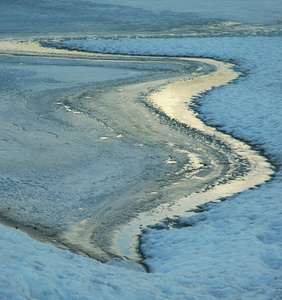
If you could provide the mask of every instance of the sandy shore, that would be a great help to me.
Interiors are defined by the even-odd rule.
[[[137,260],[136,252],[135,250],[139,242],[137,238],[143,228],[150,225],[155,224],[162,220],[173,219],[177,216],[182,216],[184,211],[186,216],[193,215],[195,209],[199,206],[209,202],[216,202],[259,185],[270,179],[274,172],[272,167],[268,161],[256,151],[247,144],[204,124],[193,109],[188,106],[193,103],[193,99],[204,96],[203,94],[217,87],[225,85],[237,79],[241,75],[233,70],[234,65],[210,59],[194,59],[197,61],[204,62],[215,67],[215,71],[207,75],[200,76],[189,80],[183,80],[172,83],[152,93],[149,98],[151,104],[171,119],[186,125],[191,129],[195,129],[211,137],[213,141],[219,140],[230,147],[231,151],[238,154],[242,160],[246,159],[249,163],[249,171],[231,179],[224,183],[220,182],[207,190],[192,192],[187,196],[176,199],[171,203],[162,204],[153,211],[141,213],[133,220],[116,233],[117,247],[132,260]],[[187,186],[189,186],[189,181],[193,179],[191,175],[181,179],[181,184],[186,181]],[[227,173],[231,173],[237,162],[230,159],[230,169]],[[200,165],[201,163],[195,155],[194,160],[195,164]],[[192,176],[197,176],[196,171]]]
[[[139,235],[146,226],[155,224],[166,218],[172,218],[205,203],[221,199],[254,187],[268,180],[273,172],[265,158],[245,144],[204,124],[189,106],[195,98],[212,89],[230,83],[239,76],[231,64],[210,59],[178,58],[152,58],[93,54],[41,47],[38,42],[9,42],[0,42],[0,53],[6,57],[14,57],[50,59],[48,66],[55,59],[74,61],[90,61],[92,65],[82,66],[79,62],[72,66],[84,78],[76,90],[71,90],[71,86],[77,83],[70,78],[59,86],[63,92],[53,94],[47,89],[46,102],[37,104],[34,92],[29,94],[34,101],[27,100],[27,112],[33,111],[34,123],[30,127],[21,125],[23,133],[25,128],[30,142],[34,141],[34,128],[39,125],[36,120],[42,115],[39,139],[43,142],[34,150],[35,145],[24,145],[22,150],[26,151],[28,168],[21,171],[9,171],[10,187],[4,179],[7,189],[16,184],[22,195],[12,197],[16,210],[2,210],[1,215],[7,218],[6,223],[17,219],[17,227],[30,233],[35,226],[42,228],[39,235],[46,235],[46,240],[53,243],[104,261],[119,259],[139,260],[136,250]],[[90,70],[97,72],[104,69],[105,73],[120,77],[119,81],[101,88],[98,83],[95,89],[89,78]],[[42,215],[38,198],[25,207],[20,205],[20,201],[30,201],[30,198],[49,197],[50,193],[62,201],[56,204],[53,199],[47,200],[48,206]],[[36,163],[40,161],[39,175],[45,170],[46,179],[35,181],[36,172],[30,166]],[[188,71],[181,75],[170,68],[176,64],[189,66]],[[122,64],[133,71],[128,75],[119,71],[113,74]],[[11,126],[10,133],[22,146],[23,142]],[[42,189],[42,194],[33,194],[38,183]],[[50,130],[55,137],[46,136],[48,126],[56,126]],[[66,63],[58,61],[61,70],[67,69]],[[52,68],[52,72],[66,76],[57,69]],[[41,149],[45,149],[44,160],[42,164]],[[58,168],[54,164],[57,160],[63,164]],[[15,149],[15,156],[9,159],[20,159]],[[58,177],[53,177],[52,172],[62,174]],[[40,221],[46,214],[48,222]],[[53,106],[53,110],[47,109],[46,104]],[[35,71],[42,72],[41,64]],[[109,193],[103,196],[103,192],[109,189]],[[33,186],[27,183],[27,179],[32,181]],[[52,211],[58,214],[55,220]],[[41,85],[43,96],[46,92]],[[46,152],[46,144],[51,145]],[[29,64],[24,60],[20,64]],[[134,169],[136,173],[129,174]],[[31,207],[33,211],[29,218]],[[156,71],[163,68],[163,72]]]

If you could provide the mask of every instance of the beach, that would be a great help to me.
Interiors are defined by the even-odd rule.
[[[2,216],[3,221],[29,233],[34,237],[105,262],[128,260],[139,263],[138,242],[141,228],[158,223],[209,202],[219,200],[256,186],[268,180],[273,173],[271,165],[247,145],[207,126],[198,119],[194,111],[186,108],[193,99],[215,87],[225,85],[238,78],[240,74],[232,70],[233,65],[209,59],[197,59],[179,58],[169,59],[105,55],[98,58],[93,54],[82,54],[42,47],[31,41],[27,43],[4,43],[1,49],[11,56],[16,52],[25,63],[20,67],[27,72],[42,72],[43,85],[37,86],[35,96],[28,92],[29,99],[25,107],[20,106],[17,118],[28,113],[29,125],[13,124],[21,136],[16,138],[16,143],[24,146],[21,151],[15,149],[12,156],[5,159],[8,163],[13,160],[17,170],[2,167],[10,173],[2,184],[9,194],[11,189],[20,190],[12,197],[5,193],[2,201],[7,210]],[[157,117],[153,118],[145,104],[155,110],[155,115],[163,114],[169,121],[161,126]],[[157,75],[156,69],[160,73],[160,65],[167,74],[171,68],[171,75],[167,78]],[[182,126],[187,126],[186,133],[168,133]],[[40,87],[44,96],[44,107],[37,99]],[[69,92],[75,76],[78,87]],[[55,93],[51,93],[54,88],[52,81],[56,82]],[[46,88],[46,73],[50,87]],[[140,63],[147,66],[145,70],[140,67]],[[180,76],[180,64],[184,65]],[[17,57],[13,63],[20,64]],[[68,83],[66,74],[71,74]],[[7,136],[5,143],[10,144]],[[129,70],[124,70],[123,63]],[[56,126],[53,130],[51,122]],[[183,73],[184,66],[187,74]],[[22,173],[18,166],[22,166]],[[173,127],[168,125],[173,122]]]
[[[0,41],[1,116],[0,181],[1,188],[0,233],[2,261],[0,265],[0,297],[6,299],[132,299],[132,294],[137,299],[229,299],[233,297],[251,299],[279,299],[281,278],[281,203],[281,104],[279,100],[281,27],[270,9],[249,19],[249,14],[241,12],[235,2],[233,13],[225,7],[209,16],[205,7],[196,6],[188,12],[189,5],[179,1],[182,12],[168,5],[165,11],[146,1],[144,9],[137,3],[100,3],[96,1],[83,2],[79,7],[72,0],[66,12],[62,1],[47,0],[35,5],[2,3],[2,33]],[[23,13],[13,22],[9,21],[19,10]],[[119,21],[106,17],[114,11]],[[136,19],[130,17],[138,12]]]

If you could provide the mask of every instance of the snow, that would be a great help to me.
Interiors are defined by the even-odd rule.
[[[276,184],[273,182],[254,191],[249,191],[233,199],[214,206],[210,211],[201,213],[192,220],[188,218],[181,218],[181,223],[189,227],[171,231],[147,229],[147,233],[143,238],[143,249],[147,257],[146,261],[152,272],[181,276],[188,275],[193,283],[203,286],[210,294],[222,299],[233,299],[234,296],[245,299],[278,299],[281,294],[281,263],[282,259],[281,250],[281,231],[282,221],[278,201],[282,195]],[[174,252],[172,256],[172,247]]]
[[[24,234],[16,231],[7,230],[2,226],[0,227],[1,245],[1,266],[0,299],[131,299],[130,295],[135,294],[136,299],[144,299],[144,293],[154,298],[156,293],[154,285],[148,287],[148,280],[146,274],[132,272],[118,268],[110,267],[91,259],[72,254],[68,251],[59,250],[50,245],[43,244],[31,239]],[[139,281],[142,287],[139,293],[137,287]],[[133,284],[130,286],[124,284],[129,280]],[[18,251],[14,251],[16,246]],[[163,293],[159,290],[160,295]]]
[[[263,151],[278,168],[274,179],[253,190],[249,190],[220,203],[209,205],[208,210],[189,218],[182,217],[179,221],[185,228],[170,230],[147,229],[142,238],[142,249],[146,258],[145,262],[152,273],[148,274],[107,265],[39,242],[18,231],[0,225],[0,250],[1,254],[0,267],[0,299],[133,299],[203,299],[282,299],[282,203],[281,172],[282,152],[281,61],[281,37],[242,37],[195,38],[145,39],[87,40],[71,41],[66,45],[94,51],[117,53],[139,54],[200,56],[213,57],[223,60],[233,60],[245,74],[234,83],[215,89],[197,101],[201,106],[197,108],[205,122],[218,126],[222,130],[239,138],[246,140]]]

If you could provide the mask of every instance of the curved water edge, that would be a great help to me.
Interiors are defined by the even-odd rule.
[[[240,74],[232,69],[235,65],[210,59],[201,59],[199,61],[207,63],[215,67],[216,71],[210,74],[188,80],[184,80],[169,84],[163,88],[154,92],[149,98],[151,104],[170,118],[178,122],[221,141],[228,146],[242,158],[248,160],[250,167],[248,173],[228,181],[224,183],[220,183],[205,191],[198,192],[176,200],[172,203],[168,203],[162,204],[153,211],[140,213],[135,219],[116,232],[117,247],[132,260],[137,260],[136,252],[135,250],[139,242],[136,237],[141,234],[141,230],[152,224],[156,224],[158,220],[162,223],[166,219],[172,219],[185,213],[186,218],[192,215],[197,206],[205,204],[209,202],[216,202],[222,199],[255,187],[269,180],[274,173],[273,168],[267,159],[254,150],[250,146],[245,143],[217,130],[216,128],[205,125],[198,115],[190,106],[195,98],[202,97],[203,94],[217,87],[226,85],[238,78]]]
[[[113,258],[128,259],[137,262],[141,259],[137,255],[138,237],[144,227],[160,222],[166,218],[183,215],[188,216],[187,211],[195,208],[201,204],[227,197],[254,187],[268,180],[273,173],[271,166],[266,159],[246,144],[218,131],[214,128],[206,125],[198,118],[196,113],[189,106],[195,98],[216,87],[223,86],[238,78],[239,73],[234,71],[232,64],[204,58],[175,58],[175,62],[196,62],[204,66],[209,66],[209,74],[200,75],[201,69],[193,74],[166,78],[140,85],[136,84],[130,87],[136,90],[153,87],[155,90],[145,101],[150,109],[155,109],[156,113],[168,119],[167,124],[183,129],[186,134],[192,132],[191,141],[195,141],[195,145],[187,144],[187,148],[174,145],[169,141],[172,151],[179,152],[187,156],[188,163],[178,170],[178,180],[164,187],[162,192],[158,191],[151,191],[152,197],[167,197],[167,199],[160,201],[158,205],[140,204],[147,207],[139,208],[133,213],[129,213],[122,223],[117,222],[119,216],[111,216],[114,218],[105,227],[113,229],[115,224],[114,236],[110,236],[105,246],[100,245],[93,256],[102,258],[106,261]],[[112,60],[120,62],[140,62],[137,56],[107,55],[41,47],[38,42],[4,42],[0,42],[0,53],[7,55],[16,55],[70,59],[94,59],[101,62]],[[93,253],[94,225],[86,219],[78,224],[72,226],[58,238],[66,245],[73,249],[72,245],[87,253]],[[73,110],[70,106],[68,111],[76,113],[82,108],[76,106]],[[99,228],[97,237],[105,232],[105,228]],[[156,57],[149,59],[159,63],[164,63]],[[178,164],[173,160],[168,160],[166,164]],[[141,58],[144,62],[149,58]]]

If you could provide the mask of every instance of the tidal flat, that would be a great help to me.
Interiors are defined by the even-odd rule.
[[[268,163],[244,144],[203,124],[189,106],[188,102],[201,93],[234,80],[239,76],[230,65],[213,60],[180,58],[112,55],[85,53],[42,47],[36,42],[2,42],[1,55],[2,102],[1,135],[1,184],[2,196],[1,221],[18,228],[37,238],[105,262],[128,259],[138,262],[138,236],[144,226],[151,225],[207,202],[215,201],[266,181],[272,172]],[[257,155],[262,169],[256,170],[258,161],[251,157]]]

